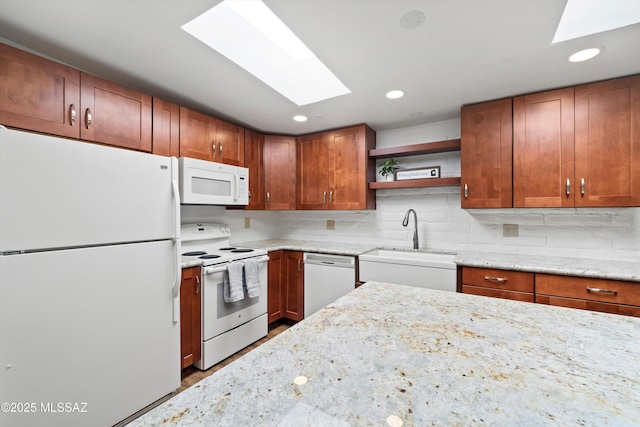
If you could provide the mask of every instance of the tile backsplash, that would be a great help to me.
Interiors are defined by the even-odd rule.
[[[472,250],[634,261],[640,261],[640,208],[548,208],[464,210],[460,208],[460,189],[456,186],[411,189],[378,190],[376,195],[377,209],[368,211],[246,211],[207,207],[183,207],[183,221],[214,219],[231,224],[234,242],[278,238],[371,244],[377,246],[412,247],[413,220],[406,228],[401,225],[406,211],[411,207],[417,212],[420,248],[454,250]],[[377,147],[385,147],[459,138],[459,118],[435,123],[377,132]],[[400,158],[402,167],[441,166],[442,176],[460,176],[460,152]],[[503,224],[514,224],[518,226],[518,237],[503,237]],[[251,218],[251,229],[244,229],[244,218]],[[327,229],[327,221],[335,221],[335,229]]]

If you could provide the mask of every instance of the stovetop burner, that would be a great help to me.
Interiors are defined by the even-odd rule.
[[[223,251],[232,251],[237,249],[234,247],[223,247],[225,248],[221,248],[218,250]]]
[[[236,253],[240,253],[253,252],[253,249],[247,248],[237,248],[239,249],[235,249],[231,250],[231,252]]]
[[[197,258],[204,259],[211,259],[220,258],[220,255],[210,254],[207,254],[200,256]]]
[[[206,252],[204,251],[190,251],[192,252],[187,252],[182,254],[182,256],[197,256],[206,255]]]

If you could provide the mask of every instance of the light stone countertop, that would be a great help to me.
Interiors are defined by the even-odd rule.
[[[407,426],[490,425],[562,426],[585,425],[638,426],[640,420],[640,319],[595,312],[373,282],[369,282],[132,422],[131,427],[166,425],[171,426],[384,426],[396,416]],[[306,384],[296,384],[296,377],[306,376]]]
[[[236,245],[256,249],[264,249],[269,251],[284,250],[292,250],[297,251],[323,253],[339,255],[357,256],[363,253],[377,248],[378,246],[374,245],[352,244],[336,242],[320,241],[294,240],[288,239],[272,239],[268,240],[249,242],[241,242]]]
[[[576,258],[475,251],[458,251],[431,249],[418,249],[419,252],[447,253],[456,255],[454,262],[460,266],[478,267],[531,272],[607,279],[640,282],[640,258],[638,262]],[[262,241],[242,242],[233,242],[234,246],[246,247],[270,251],[281,250],[289,250],[356,256],[377,248],[392,249],[407,251],[415,251],[409,248],[396,248],[363,244],[349,244],[336,242],[281,239],[271,239]],[[195,266],[204,264],[200,259],[182,263],[183,268]]]
[[[640,259],[636,262],[626,261],[604,260],[577,258],[570,258],[551,256],[540,256],[516,254],[483,252],[459,251],[454,261],[457,265],[464,266],[490,268],[574,276],[640,282]]]

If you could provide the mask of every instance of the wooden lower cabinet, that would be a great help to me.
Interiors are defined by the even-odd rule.
[[[180,294],[180,327],[181,349],[181,366],[183,369],[194,364],[196,362],[201,359],[201,346],[202,342],[201,333],[201,296],[200,267],[187,268],[182,270],[182,274]]]
[[[284,251],[281,250],[277,251],[269,252],[268,271],[268,322],[272,323],[284,317],[284,282],[283,259]]]
[[[462,292],[470,294],[494,297],[529,302],[534,302],[534,273],[471,267],[462,267]]]
[[[269,253],[268,306],[268,316],[269,324],[283,318],[295,321],[301,321],[304,317],[304,273],[303,252],[283,250]]]
[[[640,283],[601,279],[553,275],[547,274],[536,274],[536,293],[535,302],[537,303],[581,309],[640,317]]]

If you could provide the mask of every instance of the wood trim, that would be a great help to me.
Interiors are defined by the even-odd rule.
[[[377,158],[394,157],[400,157],[425,154],[430,154],[456,151],[460,151],[461,144],[460,139],[454,139],[450,140],[439,141],[417,144],[406,145],[402,146],[376,149],[369,150],[369,157]]]
[[[369,183],[369,189],[386,189],[409,188],[425,187],[444,186],[459,186],[461,182],[461,177],[450,177],[448,178],[436,178],[422,179],[400,180],[389,182],[382,181]]]

